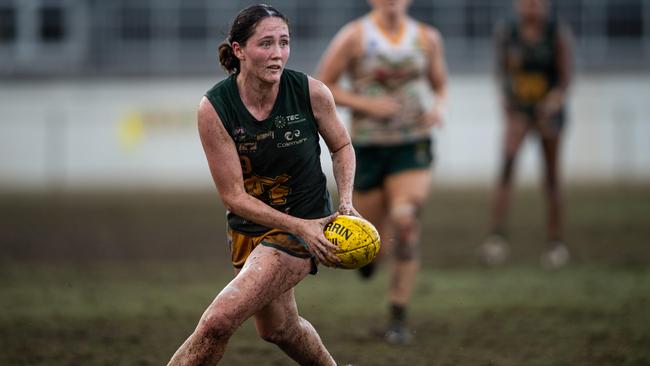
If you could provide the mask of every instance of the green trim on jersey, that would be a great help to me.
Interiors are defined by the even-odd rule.
[[[236,75],[232,75],[217,84],[207,92],[206,96],[217,112],[226,130],[233,140],[237,149],[242,169],[245,188],[247,193],[275,209],[296,217],[310,219],[324,217],[333,212],[325,176],[320,165],[320,148],[317,122],[311,107],[308,80],[306,74],[286,69],[282,73],[278,95],[269,117],[260,121],[256,120],[247,109],[240,97],[236,81]],[[243,233],[258,235],[271,229],[251,222],[229,211],[227,215],[229,225],[232,229]]]

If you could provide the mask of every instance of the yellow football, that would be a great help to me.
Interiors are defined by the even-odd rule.
[[[342,260],[339,264],[339,268],[352,269],[359,268],[373,261],[377,254],[380,247],[380,237],[375,227],[367,220],[354,216],[340,215],[335,219],[326,225],[324,229],[325,237],[340,248],[336,255]]]

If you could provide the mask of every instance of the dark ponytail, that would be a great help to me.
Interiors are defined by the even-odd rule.
[[[276,9],[266,4],[256,4],[248,7],[239,12],[233,21],[226,41],[220,44],[218,50],[219,61],[223,68],[230,74],[235,73],[239,73],[240,69],[240,60],[234,54],[231,44],[236,42],[244,46],[249,38],[253,35],[255,28],[259,21],[267,17],[279,17],[288,25],[288,19]]]
[[[233,50],[231,46],[228,42],[224,42],[219,45],[218,51],[219,61],[224,69],[228,74],[237,73],[240,68],[240,62],[238,58],[234,54]]]

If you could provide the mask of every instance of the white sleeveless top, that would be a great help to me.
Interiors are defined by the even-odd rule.
[[[358,112],[353,112],[350,131],[353,142],[357,145],[395,145],[430,138],[431,134],[431,127],[425,127],[417,122],[424,112],[422,97],[423,87],[427,79],[426,74],[427,60],[424,39],[425,27],[413,19],[408,18],[399,34],[393,40],[380,28],[372,13],[360,19],[360,30],[362,31],[363,55],[353,66],[350,74],[352,86],[356,93],[368,96],[389,96],[396,99],[402,105],[397,117],[383,120],[374,118]]]

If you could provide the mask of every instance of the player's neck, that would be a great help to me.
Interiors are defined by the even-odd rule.
[[[255,117],[260,120],[265,119],[272,109],[279,91],[279,83],[271,83],[265,82],[254,75],[242,71],[237,77],[236,80],[240,96],[244,104]]]
[[[378,26],[385,32],[391,34],[397,34],[402,31],[407,19],[406,14],[382,12],[378,11],[374,11],[370,14]]]
[[[520,25],[522,29],[542,29],[545,23],[546,23],[546,19],[541,17],[525,17],[520,19]]]
[[[520,26],[521,32],[524,39],[530,42],[534,42],[538,40],[543,32],[545,21],[545,19],[541,18],[525,18],[521,20]]]

